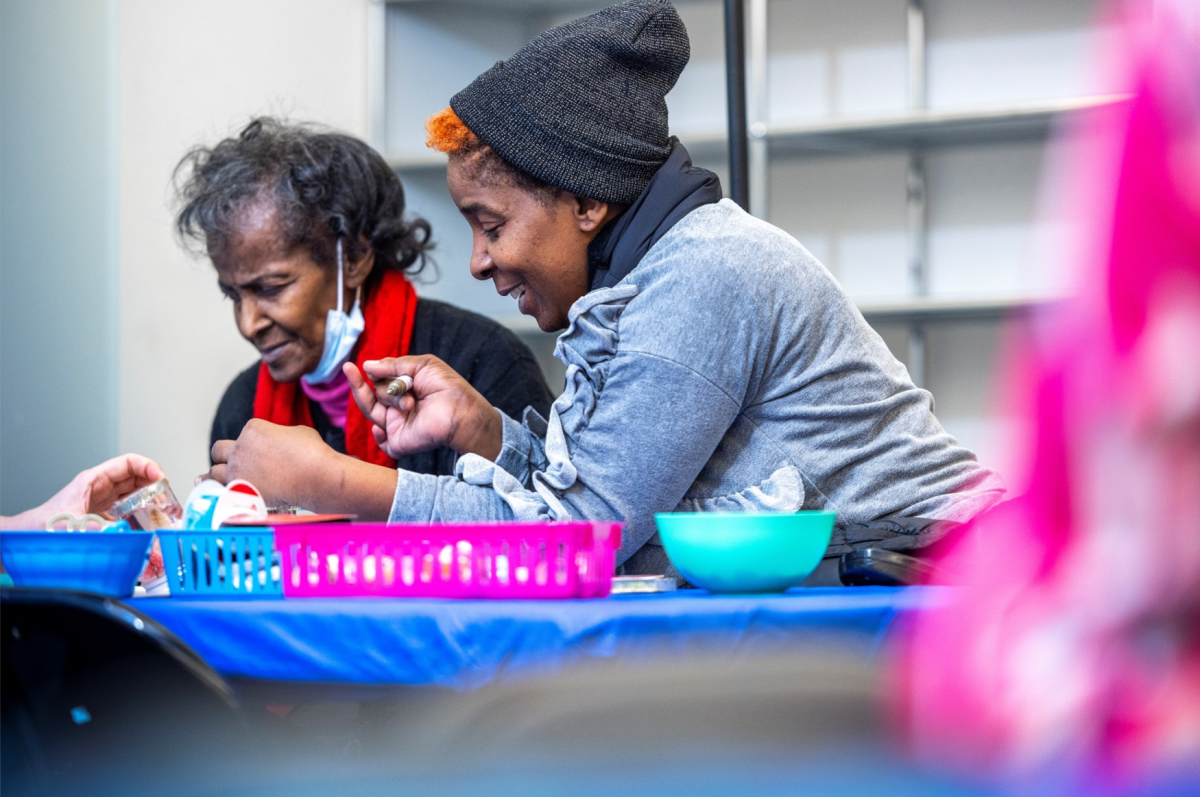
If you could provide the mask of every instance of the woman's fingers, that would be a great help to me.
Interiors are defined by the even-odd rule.
[[[365,379],[354,364],[348,362],[342,367],[351,386],[351,394],[361,413],[378,426],[382,426],[386,416],[386,408],[378,401],[374,385]]]
[[[162,469],[156,462],[138,454],[125,454],[108,460],[80,473],[72,483],[74,491],[85,512],[98,513],[107,510],[112,503],[163,477]]]
[[[95,467],[95,471],[100,473],[116,486],[132,479],[138,488],[163,478],[162,468],[153,460],[137,454],[129,453],[108,460]]]
[[[342,365],[342,370],[353,388],[360,386],[365,380],[363,376],[353,362],[348,361]]]
[[[342,369],[350,384],[353,392],[356,392],[366,384],[366,379],[353,362],[347,362],[343,364]]]
[[[112,483],[112,490],[119,499],[146,485],[133,477],[128,477]]]
[[[207,475],[207,478],[210,478],[222,484],[226,484],[228,480],[227,475],[227,465],[223,464],[215,464]]]
[[[213,444],[211,452],[211,457],[214,463],[214,472],[217,465],[222,465],[227,464],[236,444],[235,440],[220,440]]]
[[[363,370],[370,379],[375,380],[401,376],[413,376],[420,368],[421,357],[403,357],[399,358],[387,358],[379,360],[368,360],[363,363]]]
[[[163,478],[165,474],[162,468],[156,461],[140,455],[132,453],[125,455],[130,469],[134,476],[135,480],[141,484],[148,484]]]

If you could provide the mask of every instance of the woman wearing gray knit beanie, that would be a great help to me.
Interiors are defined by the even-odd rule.
[[[546,419],[531,411],[516,419],[495,409],[440,361],[421,356],[366,364],[369,378],[407,374],[415,380],[409,395],[390,399],[348,366],[358,405],[377,425],[376,438],[395,457],[429,444],[447,444],[461,454],[454,477],[399,473],[386,498],[391,520],[616,519],[626,523],[618,561],[625,573],[675,573],[655,537],[654,513],[676,510],[751,511],[835,510],[838,527],[826,556],[838,556],[866,538],[895,550],[924,544],[931,535],[910,532],[954,524],[893,523],[910,533],[863,533],[864,525],[885,518],[966,521],[1002,500],[1002,481],[944,431],[933,415],[931,395],[916,386],[832,277],[794,238],[723,199],[717,175],[692,165],[686,149],[669,134],[665,99],[690,57],[687,30],[668,0],[633,0],[547,31],[463,89],[428,125],[430,146],[449,154],[449,192],[473,230],[472,270],[548,330],[562,330],[555,353],[567,366],[566,385]]]

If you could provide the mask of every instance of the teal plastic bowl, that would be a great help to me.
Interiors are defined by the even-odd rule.
[[[819,564],[828,546],[834,525],[835,513],[827,511],[803,511],[796,513],[660,513],[655,516],[660,538],[670,559],[682,576],[694,585],[716,593],[747,593],[778,592],[801,583]]]

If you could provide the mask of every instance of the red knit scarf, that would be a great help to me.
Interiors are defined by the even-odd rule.
[[[365,328],[351,357],[361,370],[364,361],[406,356],[409,350],[415,316],[417,296],[410,282],[398,271],[386,270],[376,286],[368,293],[363,310]],[[314,426],[308,400],[297,382],[280,383],[271,378],[267,365],[262,363],[259,371],[253,417],[286,426]],[[372,423],[354,406],[347,413],[345,432],[346,452],[359,460],[394,468],[396,462],[379,448],[371,432]]]

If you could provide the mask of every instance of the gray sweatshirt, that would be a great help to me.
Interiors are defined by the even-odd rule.
[[[574,304],[554,354],[566,365],[566,386],[545,419],[528,409],[521,421],[503,416],[503,450],[494,463],[473,454],[460,457],[453,477],[400,472],[390,521],[617,519],[626,523],[617,563],[626,563],[625,572],[673,572],[657,544],[653,514],[670,511],[760,511],[835,510],[839,527],[895,515],[966,521],[1002,500],[1002,480],[945,432],[932,413],[932,395],[918,388],[827,270],[791,236],[724,200],[695,209],[669,230],[618,285],[589,292]],[[829,555],[846,549],[836,532]]]

